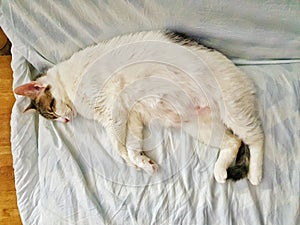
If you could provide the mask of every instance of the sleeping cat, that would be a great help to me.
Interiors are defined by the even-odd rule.
[[[256,185],[260,183],[262,176],[263,146],[264,138],[260,120],[257,113],[253,83],[228,59],[223,55],[215,50],[204,47],[192,38],[182,33],[169,31],[148,31],[120,36],[87,48],[76,53],[69,59],[48,70],[46,74],[31,82],[17,87],[13,92],[30,98],[31,102],[25,111],[35,108],[44,118],[60,121],[67,123],[74,118],[77,112],[88,119],[93,119],[101,123],[107,131],[112,145],[129,165],[142,169],[150,173],[157,170],[157,164],[143,153],[144,127],[149,125],[153,119],[158,119],[163,126],[182,129],[205,144],[220,147],[220,152],[214,168],[214,175],[217,182],[224,183],[228,178],[239,179],[247,176],[252,184]],[[244,155],[238,158],[235,166],[230,167],[236,158],[240,147]],[[92,67],[98,69],[90,72]]]

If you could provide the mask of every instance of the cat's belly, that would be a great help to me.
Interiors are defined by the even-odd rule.
[[[178,101],[175,103],[173,102],[171,103],[162,99],[158,101],[156,99],[155,103],[148,104],[152,102],[148,100],[139,107],[141,115],[143,113],[144,122],[148,124],[153,120],[159,120],[166,127],[179,128],[185,126],[198,126],[199,123],[204,124],[208,123],[211,119],[211,110],[209,106],[203,106],[197,105],[190,103],[185,103]]]
[[[180,112],[173,110],[168,109],[170,108],[157,108],[148,114],[149,118],[146,118],[147,122],[146,125],[150,128],[152,122],[160,124],[162,128],[172,128],[183,131],[183,132],[188,134],[192,137],[199,140],[209,140],[212,136],[213,126],[216,127],[212,120],[211,111],[210,107],[201,107],[197,105],[196,106],[192,106],[185,108],[185,110]]]

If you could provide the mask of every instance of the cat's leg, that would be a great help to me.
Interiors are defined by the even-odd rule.
[[[258,185],[260,182],[262,178],[262,174],[263,154],[263,150],[264,140],[263,133],[260,128],[256,128],[247,130],[247,126],[245,126],[245,130],[241,131],[241,127],[239,127],[235,129],[231,125],[231,129],[242,139],[245,144],[249,146],[250,154],[249,168],[248,177],[249,181],[254,185]]]
[[[113,120],[111,119],[107,121],[106,122],[104,125],[109,138],[112,145],[113,149],[116,149],[121,157],[123,158],[128,165],[136,168],[137,166],[130,160],[126,146],[126,124],[125,122],[121,123],[118,123],[118,125],[114,125],[116,124],[112,122]]]
[[[249,145],[250,153],[250,162],[249,167],[248,178],[253,185],[258,185],[260,182],[262,178],[262,173],[263,155],[263,148],[264,142],[263,144],[263,139],[261,139],[256,143],[251,143],[253,144]]]
[[[142,169],[151,174],[151,173],[155,172],[158,168],[157,164],[151,159],[144,154],[143,149],[143,134],[144,124],[141,115],[137,112],[132,110],[129,114],[129,116],[127,124],[127,134],[126,145],[128,152],[128,156],[132,163],[133,163],[138,167]]]
[[[214,168],[214,175],[217,182],[222,183],[226,182],[227,174],[227,169],[236,158],[239,148],[241,144],[241,140],[228,129],[226,128],[224,124],[218,116],[219,115],[216,110],[214,113],[208,107],[198,111],[198,122],[196,123],[188,124],[183,127],[186,132],[192,136],[197,138],[201,142],[209,146],[214,147],[220,148],[220,152]]]
[[[215,162],[214,173],[215,179],[220,183],[225,183],[225,182],[227,178],[227,169],[236,158],[239,148],[241,144],[241,140],[229,130],[225,128],[225,132],[222,141],[220,149],[220,152],[216,164]]]
[[[245,144],[249,146],[250,153],[250,157],[248,177],[249,181],[254,185],[258,185],[262,178],[263,151],[264,139],[263,131],[261,127],[261,123],[257,113],[255,109],[255,100],[253,94],[248,93],[236,100],[232,99],[230,100],[229,104],[226,105],[226,109],[224,114],[223,121],[227,127],[229,127],[238,137],[242,139]]]

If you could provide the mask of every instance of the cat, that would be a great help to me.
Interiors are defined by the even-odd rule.
[[[167,30],[147,31],[123,35],[104,41],[77,52],[67,60],[62,62],[51,68],[43,75],[33,81],[15,88],[14,92],[19,95],[29,97],[32,101],[25,111],[33,109],[45,118],[66,123],[73,119],[77,113],[89,119],[93,119],[101,123],[108,133],[112,145],[129,165],[139,168],[151,173],[158,169],[158,165],[143,152],[143,134],[144,127],[149,125],[153,118],[159,119],[164,127],[181,128],[207,145],[220,147],[219,155],[214,167],[214,176],[217,182],[222,183],[231,178],[237,180],[247,176],[252,185],[258,185],[262,178],[262,169],[264,136],[256,104],[254,83],[225,56],[216,50],[201,45],[195,38],[179,32]],[[242,155],[237,157],[239,149]],[[236,161],[236,166],[230,166]],[[93,66],[98,70],[92,70]]]

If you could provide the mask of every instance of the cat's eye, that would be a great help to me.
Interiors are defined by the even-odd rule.
[[[53,98],[50,103],[50,108],[53,109],[55,104],[55,99]]]

